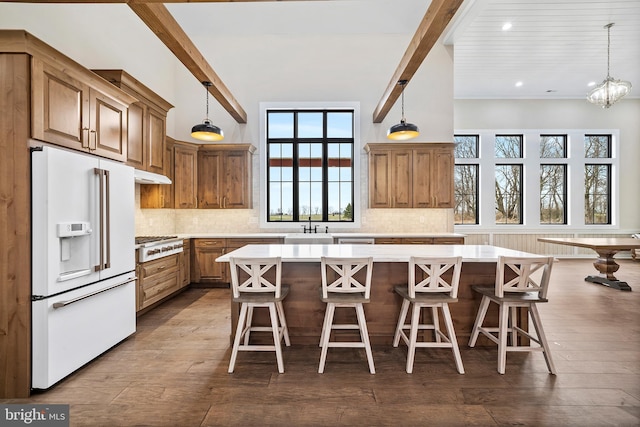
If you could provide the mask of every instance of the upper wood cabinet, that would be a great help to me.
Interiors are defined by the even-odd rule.
[[[214,144],[200,147],[198,153],[198,183],[197,187],[199,208],[230,209],[251,208],[252,194],[252,154],[256,148],[250,144]]]
[[[139,169],[161,174],[165,170],[163,163],[165,156],[166,117],[168,112],[173,106],[126,72],[122,70],[92,70],[97,74],[134,97],[138,100],[129,106],[128,122],[129,120],[128,137],[127,164]]]
[[[365,150],[369,155],[369,207],[374,208],[452,208],[454,204],[454,187],[453,178],[454,166],[453,143],[374,143],[365,145]]]
[[[140,186],[140,208],[174,208],[174,202],[174,141],[171,137],[166,137],[164,146],[163,169],[161,173],[172,181],[172,184],[144,184]]]
[[[197,204],[196,194],[197,188],[198,166],[198,145],[180,141],[174,141],[174,178],[173,182],[174,198],[174,207],[183,209],[196,208]]]

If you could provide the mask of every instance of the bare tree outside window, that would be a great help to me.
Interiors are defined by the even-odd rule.
[[[495,199],[496,207],[495,222],[498,224],[522,224],[522,172],[523,166],[520,164],[497,164],[495,167]]]
[[[585,224],[611,224],[610,213],[610,175],[611,165],[605,164],[587,164],[585,167]]]
[[[523,139],[522,135],[496,135],[495,140],[495,158],[522,158],[523,146]]]
[[[549,164],[540,166],[540,224],[567,224],[566,215],[566,164]]]
[[[611,158],[611,135],[585,135],[585,158]]]
[[[454,135],[454,141],[455,145],[454,152],[456,158],[478,158],[478,151],[479,135]]]
[[[478,164],[463,165],[454,165],[455,196],[454,219],[455,224],[478,224],[478,201],[477,197],[478,189]]]
[[[585,164],[585,224],[611,224],[611,164],[605,163],[595,163],[591,164]],[[595,159],[606,159],[611,158],[611,135],[585,135],[584,141],[585,147],[585,157]]]
[[[566,158],[566,135],[541,135],[540,142],[540,158]]]
[[[455,193],[454,222],[459,225],[472,224],[479,224],[478,209],[478,187],[479,163],[468,163],[468,161],[461,163],[456,160],[456,164],[454,168],[454,188]],[[456,159],[477,159],[479,147],[479,135],[454,135],[455,148],[454,151]]]

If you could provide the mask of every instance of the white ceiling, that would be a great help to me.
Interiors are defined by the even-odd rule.
[[[615,22],[611,30],[611,77],[630,81],[635,86],[628,97],[640,98],[640,0],[466,0],[443,36],[444,43],[454,44],[455,98],[583,98],[589,90],[587,83],[605,80],[607,69],[607,34],[604,24]],[[215,34],[290,34],[362,34],[373,33],[406,34],[408,43],[429,6],[429,0],[332,0],[240,3],[167,3],[167,7],[189,36],[196,39],[215,38]],[[502,25],[509,21],[513,27],[508,31],[502,31]],[[514,85],[519,81],[523,83],[519,88]]]

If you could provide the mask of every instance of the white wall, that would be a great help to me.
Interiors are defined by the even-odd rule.
[[[640,230],[640,99],[629,98],[621,101],[608,109],[604,109],[590,104],[585,100],[455,100],[454,125],[456,132],[473,129],[619,129],[620,183],[619,189],[620,201],[620,229],[627,231]]]

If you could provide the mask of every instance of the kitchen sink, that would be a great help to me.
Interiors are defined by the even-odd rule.
[[[289,233],[284,238],[284,244],[333,244],[333,236],[328,233]]]

